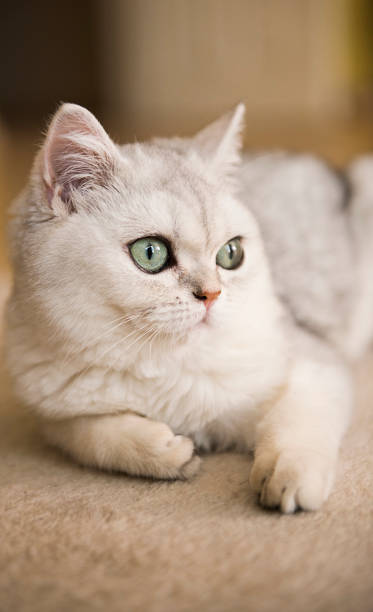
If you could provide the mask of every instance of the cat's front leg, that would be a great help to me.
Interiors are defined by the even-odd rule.
[[[66,452],[81,464],[108,470],[122,471],[130,475],[152,477],[162,479],[188,479],[196,473],[200,465],[200,458],[194,454],[194,444],[189,438],[174,434],[166,424],[154,421],[136,414],[129,412],[115,415],[83,416],[57,421],[44,422],[44,432],[48,441]]]
[[[352,400],[351,385],[348,373],[337,360],[330,359],[327,351],[320,351],[320,361],[318,355],[308,358],[303,356],[295,364],[291,371],[287,385],[278,400],[264,408],[256,430],[255,458],[250,477],[251,486],[259,495],[260,502],[264,507],[278,508],[285,513],[293,513],[296,509],[313,510],[318,509],[328,496],[334,481],[339,445],[348,423]]]

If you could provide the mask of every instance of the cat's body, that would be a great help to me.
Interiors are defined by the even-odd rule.
[[[193,444],[203,448],[255,448],[256,459],[250,480],[266,506],[280,506],[283,511],[318,507],[331,489],[339,443],[348,422],[351,403],[351,386],[345,360],[361,355],[371,338],[373,323],[372,287],[369,282],[371,211],[364,191],[346,206],[343,184],[324,164],[307,156],[267,155],[246,158],[239,169],[235,169],[242,108],[207,128],[190,141],[176,140],[116,148],[93,117],[80,107],[66,105],[59,111],[35,164],[30,184],[15,208],[12,235],[15,282],[8,308],[7,359],[20,397],[43,417],[47,438],[85,464],[153,477],[187,477],[195,473],[200,461],[193,453]],[[131,260],[133,242],[146,236],[167,241],[171,264],[157,274],[148,274]],[[216,266],[217,251],[234,238],[244,247],[244,257],[234,270]],[[351,180],[366,186],[370,161],[351,170]]]

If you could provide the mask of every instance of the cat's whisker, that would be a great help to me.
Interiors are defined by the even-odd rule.
[[[117,341],[105,350],[98,358],[99,362],[110,352],[134,334],[137,330],[133,330],[131,333]],[[93,364],[88,364],[79,374],[76,378],[75,382],[88,372],[91,368],[97,366],[94,362]],[[144,331],[140,334],[139,338],[135,338],[135,342],[131,343],[127,349],[131,348],[138,341],[142,339],[148,332],[145,326],[141,327]],[[110,365],[105,369],[105,373],[110,370]]]
[[[115,323],[118,321],[124,321],[124,322],[132,320],[136,318],[137,318],[138,315],[136,314],[132,314],[128,315],[122,314],[122,315],[110,321],[108,325],[110,326],[110,325]]]
[[[151,354],[153,343],[156,338],[158,334],[159,336],[160,330],[155,330],[155,332],[151,337],[149,340],[149,361],[151,361],[152,357],[152,352]]]
[[[105,330],[102,334],[97,337],[89,344],[84,346],[84,350],[94,347],[98,342],[111,333],[126,323],[132,323],[141,317],[136,314],[132,315],[124,315],[110,322],[113,323],[117,323],[110,328]],[[82,349],[81,349],[75,353],[68,353],[63,361],[63,365],[67,365],[74,357],[80,354]]]
[[[146,336],[153,331],[153,328],[148,328],[138,337],[140,338],[135,338],[135,341],[130,344],[127,348],[129,350],[134,346],[137,344],[135,343],[141,340],[145,337],[145,341],[146,340]]]
[[[125,336],[121,338],[104,352],[104,354],[99,356],[100,360],[114,347],[121,342],[126,340],[134,335],[136,332],[146,328],[146,326],[138,326]],[[111,329],[97,338],[93,342],[88,345],[84,345],[84,352],[88,349],[92,348],[96,345],[98,341],[108,334],[109,332],[113,331],[117,328],[123,323],[116,325]],[[67,359],[64,361],[64,365],[67,365],[69,363],[83,351],[81,349],[75,353],[67,355]],[[88,369],[90,366],[87,366]]]
[[[99,360],[101,360],[110,352],[119,345],[124,342],[129,338],[131,337],[139,331],[145,330],[146,331],[140,334],[140,338],[142,338],[143,334],[146,333],[147,326],[143,326],[135,329],[127,335],[125,337],[121,338],[112,345],[107,349],[100,355],[99,356]],[[132,347],[134,343],[130,343],[130,345],[125,347],[128,350]],[[135,338],[135,343],[139,339]]]
[[[148,335],[154,332],[158,332],[159,331],[152,328],[148,329],[146,329],[141,333],[139,337],[127,347],[125,348],[129,349],[136,345],[136,342],[140,342],[142,339],[143,341],[138,350],[138,352],[140,351],[145,342],[149,340]],[[109,352],[115,348],[120,342],[119,342],[110,347],[110,349],[106,352]],[[107,373],[111,368],[111,366],[109,366],[105,369],[105,373]],[[102,359],[102,356],[99,358]]]
[[[80,354],[82,349],[77,350],[79,351],[73,352],[67,352],[62,362],[62,367],[66,365],[76,356]],[[92,346],[97,343],[98,340],[108,334],[112,330],[108,329],[110,330],[105,330],[103,334],[94,340],[91,344],[92,345],[85,345],[84,348],[85,349],[90,347],[88,346]],[[66,346],[69,341],[69,339],[67,339],[62,347],[62,352],[64,352]],[[123,317],[119,317],[110,322],[110,326],[111,325],[116,322]],[[112,329],[114,330],[115,328],[120,326],[121,323],[117,324],[119,325],[114,325]]]
[[[145,340],[140,346],[138,349],[138,352],[140,352],[146,342],[150,343],[149,344],[149,361],[151,361],[151,349],[152,343],[155,338],[160,332],[160,330],[152,328],[150,329],[151,333],[149,337],[145,338]]]
[[[141,337],[142,342],[141,343],[137,348],[137,353],[139,354],[146,343],[149,342],[152,336],[152,334],[154,330],[149,330],[149,332],[143,334],[142,339]]]

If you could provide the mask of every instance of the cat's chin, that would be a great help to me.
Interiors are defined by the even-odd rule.
[[[211,327],[212,323],[212,319],[210,314],[206,313],[200,320],[195,322],[185,333],[187,338],[191,335],[195,336],[193,335],[203,334],[208,331]]]
[[[202,319],[194,325],[193,329],[203,329],[210,325],[211,323],[211,314],[210,316],[209,312],[206,312]]]

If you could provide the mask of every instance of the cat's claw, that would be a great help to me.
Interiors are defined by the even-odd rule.
[[[298,509],[307,510],[315,510],[319,508],[328,496],[331,488],[334,476],[334,461],[329,457],[316,452],[297,450],[272,451],[268,450],[257,453],[250,476],[250,484],[254,491],[258,493],[260,504],[265,507],[272,508],[277,508],[282,512],[288,514],[294,512]]]

